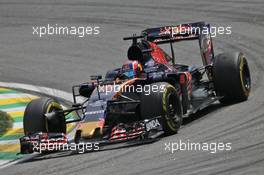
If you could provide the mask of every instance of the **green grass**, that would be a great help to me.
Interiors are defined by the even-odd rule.
[[[10,160],[22,157],[22,155],[17,155],[17,153],[13,152],[0,152],[0,160]]]
[[[2,105],[0,106],[0,110],[11,108],[21,107],[25,107],[28,103],[29,102],[21,102],[17,103],[11,104]]]

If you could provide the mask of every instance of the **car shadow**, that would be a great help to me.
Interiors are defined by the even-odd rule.
[[[26,155],[24,159],[22,158],[19,162],[20,164],[27,163],[44,160],[60,158],[73,156],[85,154],[89,153],[93,153],[105,151],[122,149],[123,148],[134,147],[138,147],[142,145],[145,145],[150,144],[159,140],[161,139],[159,138],[156,138],[152,139],[148,139],[144,141],[140,141],[122,142],[114,144],[100,146],[100,149],[98,150],[91,150],[87,151],[87,150],[81,153],[78,153],[78,151],[60,151],[51,153],[41,154],[40,153],[30,157],[31,158],[26,158]]]
[[[192,114],[189,116],[183,119],[183,121],[182,125],[186,125],[189,124],[194,121],[204,117],[208,114],[216,111],[225,106],[226,105],[224,105],[220,103],[214,103],[207,107],[202,110],[198,111],[194,114]]]

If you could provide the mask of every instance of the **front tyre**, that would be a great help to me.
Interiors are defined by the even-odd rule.
[[[247,100],[250,93],[251,85],[250,71],[249,68],[246,58],[243,53],[237,52],[233,53],[224,53],[220,54],[215,58],[213,68],[213,77],[214,85],[218,96],[223,96],[223,98],[219,101],[222,103],[230,103],[243,101]]]
[[[150,89],[157,89],[158,86],[158,90],[149,94],[144,94],[144,92],[142,93],[141,100],[141,107],[140,105],[141,113],[141,117],[144,119],[152,118],[156,116],[162,116],[162,123],[163,129],[166,135],[169,135],[177,133],[182,123],[182,108],[180,100],[175,88],[170,84],[165,82],[157,82],[159,83],[154,83],[150,84]]]
[[[39,132],[52,133],[66,133],[66,126],[65,117],[63,116],[57,116],[48,120],[45,115],[47,113],[62,110],[62,108],[60,104],[56,101],[55,100],[50,98],[45,97],[43,98],[35,99],[30,102],[27,106],[25,110],[23,121],[24,132],[26,136],[27,135]]]

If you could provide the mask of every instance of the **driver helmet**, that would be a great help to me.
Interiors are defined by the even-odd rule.
[[[121,71],[122,76],[124,76],[126,78],[133,78],[138,77],[140,73],[141,73],[143,69],[142,70],[142,66],[138,61],[134,60],[136,61],[128,61],[122,66]]]

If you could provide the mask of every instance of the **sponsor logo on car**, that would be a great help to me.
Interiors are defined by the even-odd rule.
[[[156,129],[161,126],[161,125],[158,120],[159,119],[156,119],[148,121],[145,125],[146,127],[146,131],[149,131],[153,129]]]
[[[104,110],[96,110],[98,111],[93,111],[85,112],[85,115],[92,115],[97,114],[104,113]]]

